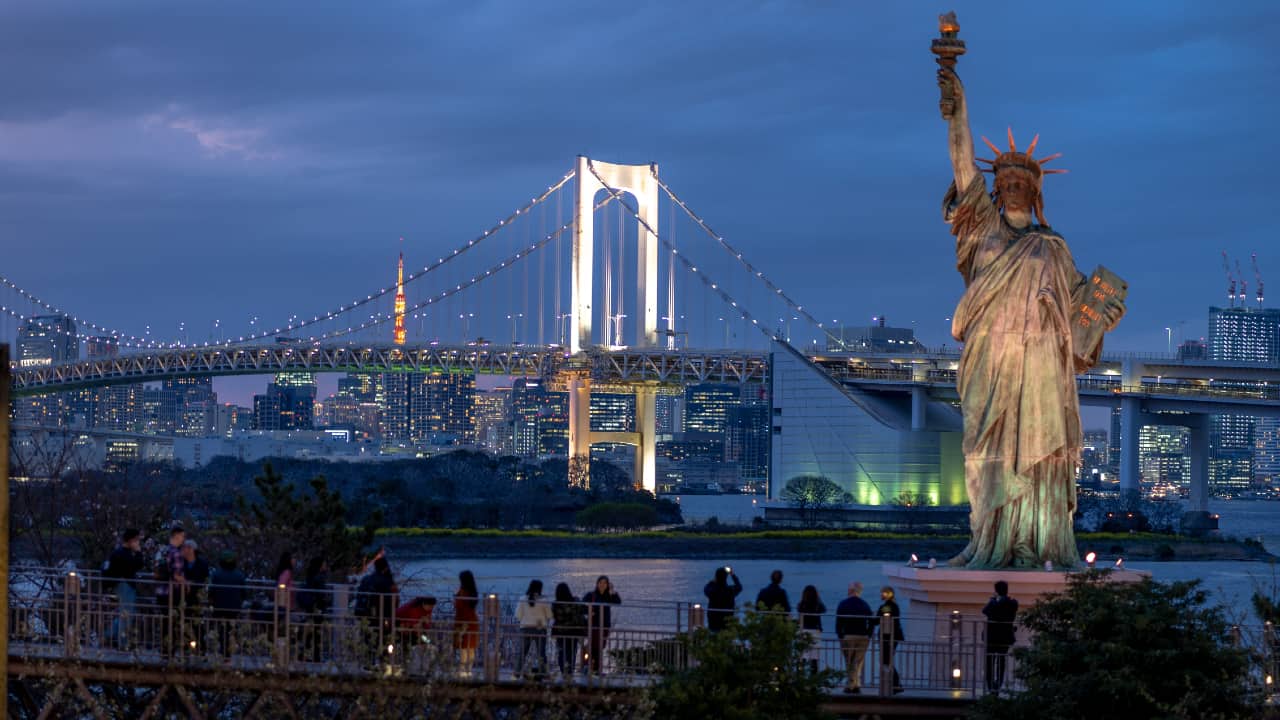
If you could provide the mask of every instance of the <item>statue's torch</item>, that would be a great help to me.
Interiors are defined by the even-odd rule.
[[[939,16],[939,26],[940,36],[932,41],[931,50],[936,56],[938,65],[948,69],[954,71],[958,57],[966,52],[965,42],[957,37],[960,27],[954,11]],[[942,117],[949,120],[955,112],[955,99],[952,90],[948,88],[943,90],[939,105]]]

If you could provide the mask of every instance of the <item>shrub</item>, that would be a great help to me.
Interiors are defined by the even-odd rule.
[[[1247,652],[1232,646],[1225,611],[1219,606],[1206,606],[1206,594],[1198,581],[1162,583],[1148,579],[1132,584],[1107,583],[1105,570],[1074,575],[1066,592],[1043,600],[1020,617],[1019,623],[1033,633],[1031,647],[1016,650],[1016,674],[1026,689],[1005,697],[986,696],[974,707],[973,718],[1069,720],[1079,718],[1129,720],[1133,718],[1251,718],[1262,702],[1260,690],[1250,674]]]

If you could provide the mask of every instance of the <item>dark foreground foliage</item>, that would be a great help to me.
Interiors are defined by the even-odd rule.
[[[715,634],[701,628],[685,639],[694,665],[684,672],[667,675],[651,692],[656,717],[668,720],[808,720],[826,717],[820,709],[826,688],[838,681],[839,673],[831,671],[810,672],[802,656],[813,640],[786,617],[748,612],[739,620],[731,621],[723,631]]]
[[[1229,623],[1222,608],[1208,605],[1199,581],[1163,583],[1148,579],[1131,585],[1107,582],[1105,571],[1078,575],[1064,594],[1042,601],[1019,618],[1019,623],[1034,634],[1030,647],[1015,651],[1018,678],[1025,684],[1025,691],[999,698],[988,696],[976,705],[972,717],[1011,720],[1036,718],[1046,720],[1167,718],[1192,719],[1257,717],[1263,700],[1256,679],[1250,676],[1247,652],[1232,646]]]

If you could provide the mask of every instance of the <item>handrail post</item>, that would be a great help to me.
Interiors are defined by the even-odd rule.
[[[64,655],[69,658],[76,658],[79,654],[79,639],[78,626],[80,587],[80,578],[74,570],[67,573],[64,588],[64,611],[63,615],[64,627]]]
[[[277,585],[274,593],[272,618],[273,656],[274,663],[278,669],[285,669],[287,665],[287,625],[282,632],[281,625],[282,620],[288,620],[284,616],[282,610],[287,607],[286,586],[282,583]]]
[[[880,643],[879,654],[880,662],[879,693],[881,697],[891,697],[893,690],[893,652],[892,648],[893,630],[893,619],[891,614],[887,612],[882,614],[879,626]]]
[[[948,647],[950,659],[949,666],[950,683],[953,689],[959,689],[963,687],[963,676],[961,652],[963,637],[961,618],[959,610],[953,610],[949,618],[948,635]]]
[[[593,664],[596,660],[592,653],[594,649],[596,613],[594,604],[587,602],[587,634],[583,656],[585,664],[585,674],[589,685],[593,681],[594,677]]]
[[[490,593],[485,596],[483,610],[483,635],[481,639],[484,651],[483,668],[486,682],[497,682],[501,661],[501,611],[499,599],[496,594]]]
[[[1264,624],[1264,685],[1264,691],[1268,696],[1273,693],[1276,679],[1277,661],[1277,641],[1274,624],[1267,620]]]
[[[705,622],[705,614],[703,606],[699,603],[695,603],[690,606],[688,613],[688,622],[690,633],[699,628],[703,627]]]

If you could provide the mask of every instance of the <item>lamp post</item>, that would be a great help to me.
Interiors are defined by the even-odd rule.
[[[514,347],[516,339],[516,334],[517,320],[524,317],[523,313],[517,313],[513,314],[508,314],[507,319],[511,321],[511,340],[510,345]]]

